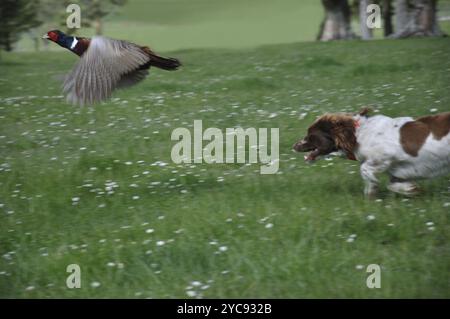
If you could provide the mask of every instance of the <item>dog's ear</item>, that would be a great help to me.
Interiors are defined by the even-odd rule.
[[[336,148],[345,152],[348,156],[352,155],[354,151],[357,146],[357,140],[355,134],[355,121],[351,115],[339,114],[325,114],[318,119],[310,128],[309,131],[313,130],[312,129],[321,131],[331,135],[334,142]]]
[[[369,107],[364,107],[362,108],[361,108],[359,112],[355,115],[365,116],[364,117],[368,115],[369,112],[372,112],[372,109]]]
[[[337,148],[344,150],[348,154],[353,152],[357,145],[357,139],[356,141],[354,122],[351,118],[339,117],[333,121],[332,131],[334,140]]]

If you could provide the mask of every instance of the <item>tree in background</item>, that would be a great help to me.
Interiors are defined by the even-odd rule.
[[[390,36],[393,32],[392,16],[393,14],[391,0],[382,0],[381,3],[381,9],[384,27],[384,37],[386,37]]]
[[[37,10],[40,3],[36,1],[20,0],[0,0],[0,48],[10,52],[13,48],[13,44],[18,41],[21,33],[39,25],[41,22],[37,17]]]
[[[414,36],[442,36],[443,34],[440,29],[437,19],[437,0],[395,0],[395,12],[396,30],[392,37],[397,38],[402,38]]]
[[[363,40],[367,40],[372,38],[373,36],[373,30],[367,26],[367,19],[369,15],[367,12],[367,6],[374,3],[372,0],[360,0],[358,4],[359,8],[360,30],[361,28],[361,37]]]
[[[361,32],[361,38],[364,40],[373,39],[373,29],[369,28],[366,23],[367,19],[371,13],[367,13],[367,7],[371,4],[375,4],[379,6],[380,10],[381,18],[383,22],[384,36],[386,37],[393,33],[392,15],[392,9],[391,0],[354,0],[353,4],[353,8],[355,12],[359,12],[359,21]]]
[[[322,4],[324,8],[325,12],[325,17],[321,24],[317,39],[323,41],[356,38],[351,28],[351,12],[350,7],[347,0],[322,0]]]
[[[77,32],[77,29],[67,29],[66,20],[69,14],[66,11],[67,6],[71,4],[78,4],[81,9],[81,26],[88,28],[93,27],[96,35],[101,35],[103,32],[103,19],[107,16],[116,12],[119,6],[123,6],[128,0],[48,0],[39,0],[46,4],[41,7],[41,16],[46,17],[46,22],[56,24],[67,34],[73,34]]]
[[[65,12],[65,8],[64,3],[59,0],[35,0],[39,4],[37,8],[36,17],[40,23],[35,27],[28,30],[27,34],[33,42],[35,51],[39,51],[41,44],[45,47],[47,47],[48,43],[47,41],[42,41],[42,35],[49,30],[49,24],[51,25],[55,18],[58,12]]]
[[[81,10],[82,26],[95,28],[95,34],[100,35],[103,31],[103,19],[108,15],[115,12],[119,6],[123,6],[127,0],[42,0],[0,0],[0,48],[9,51],[13,50],[13,44],[19,40],[21,34],[26,32],[32,40],[36,51],[40,49],[42,34],[48,31],[48,28],[53,29],[60,28],[69,34],[75,33],[78,29],[68,29],[66,26],[66,21],[68,14],[65,7],[72,3],[80,4]]]
[[[362,39],[366,40],[373,38],[373,30],[367,27],[366,23],[368,15],[366,9],[369,4],[378,4],[381,8],[381,14],[385,37],[396,38],[402,38],[414,36],[440,36],[444,35],[439,26],[437,18],[437,0],[354,0],[350,8],[347,0],[321,0],[325,11],[325,17],[321,25],[317,39],[324,41],[330,40],[349,39],[356,37],[351,29],[351,21],[352,11],[355,16],[359,14],[359,21]],[[393,16],[395,20],[395,30],[392,21]]]
[[[82,24],[89,27],[93,27],[96,35],[101,35],[103,32],[103,19],[108,15],[115,12],[119,6],[123,6],[127,0],[82,0],[77,2],[81,8],[82,20]]]

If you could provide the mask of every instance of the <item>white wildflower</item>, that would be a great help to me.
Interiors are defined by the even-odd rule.
[[[100,286],[101,284],[99,282],[95,282],[95,281],[91,283],[91,287],[94,288],[96,288]]]

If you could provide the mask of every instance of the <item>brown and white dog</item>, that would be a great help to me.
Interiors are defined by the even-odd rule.
[[[326,114],[318,118],[308,129],[307,135],[293,146],[294,150],[300,152],[309,152],[305,157],[305,161],[314,161],[317,157],[339,151],[349,159],[361,161],[361,174],[365,184],[364,192],[369,198],[376,195],[378,183],[377,174],[385,172],[390,175],[389,190],[406,195],[415,195],[419,190],[413,181],[417,179],[430,178],[450,173],[450,112],[421,117],[415,120],[410,117],[403,117],[393,118],[381,115],[367,117],[368,109],[364,109],[356,115],[348,114]]]

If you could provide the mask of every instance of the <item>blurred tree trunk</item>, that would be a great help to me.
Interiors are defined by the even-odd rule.
[[[128,0],[78,0],[82,5],[83,10],[82,13],[83,18],[82,21],[83,25],[93,27],[96,35],[102,35],[104,30],[104,26],[103,22],[105,17],[116,12],[117,8],[124,5]]]
[[[364,40],[368,40],[372,38],[373,34],[372,29],[367,26],[367,19],[369,15],[367,12],[367,7],[368,5],[373,3],[373,1],[369,0],[360,0],[359,5],[359,14],[360,22],[361,34],[361,38]]]
[[[443,35],[439,27],[437,19],[437,0],[396,0],[395,10],[396,20],[396,32],[391,36],[395,38],[402,38],[414,36],[439,36]]]
[[[446,36],[445,32],[444,32],[440,29],[438,17],[437,13],[438,9],[437,8],[437,4],[438,0],[432,0],[432,11],[433,21],[431,29],[432,29],[432,34],[438,36]]]
[[[98,35],[102,35],[103,31],[103,27],[102,18],[100,17],[96,17],[94,21],[93,20],[93,25],[95,30],[95,34]]]
[[[5,32],[4,42],[3,44],[5,51],[9,52],[12,51],[12,46],[10,33],[9,32]]]
[[[383,0],[382,3],[382,13],[384,28],[384,36],[386,37],[390,36],[393,32],[392,17],[392,9],[391,0]]]
[[[409,17],[409,15],[408,0],[396,0],[395,5],[395,23],[397,31],[396,34],[399,34],[401,30],[406,30],[408,25]]]
[[[37,52],[40,50],[40,44],[41,42],[45,42],[47,41],[42,41],[42,36],[38,34],[38,30],[35,28],[28,30],[28,34],[33,43],[34,50]]]
[[[41,39],[35,37],[33,38],[32,38],[34,45],[34,49],[37,53],[40,49],[40,45]]]
[[[345,39],[350,39],[356,37],[352,31],[350,21],[351,13],[349,5],[347,0],[322,0],[322,4],[324,8],[325,12],[325,17],[321,24],[317,39],[323,41]]]

